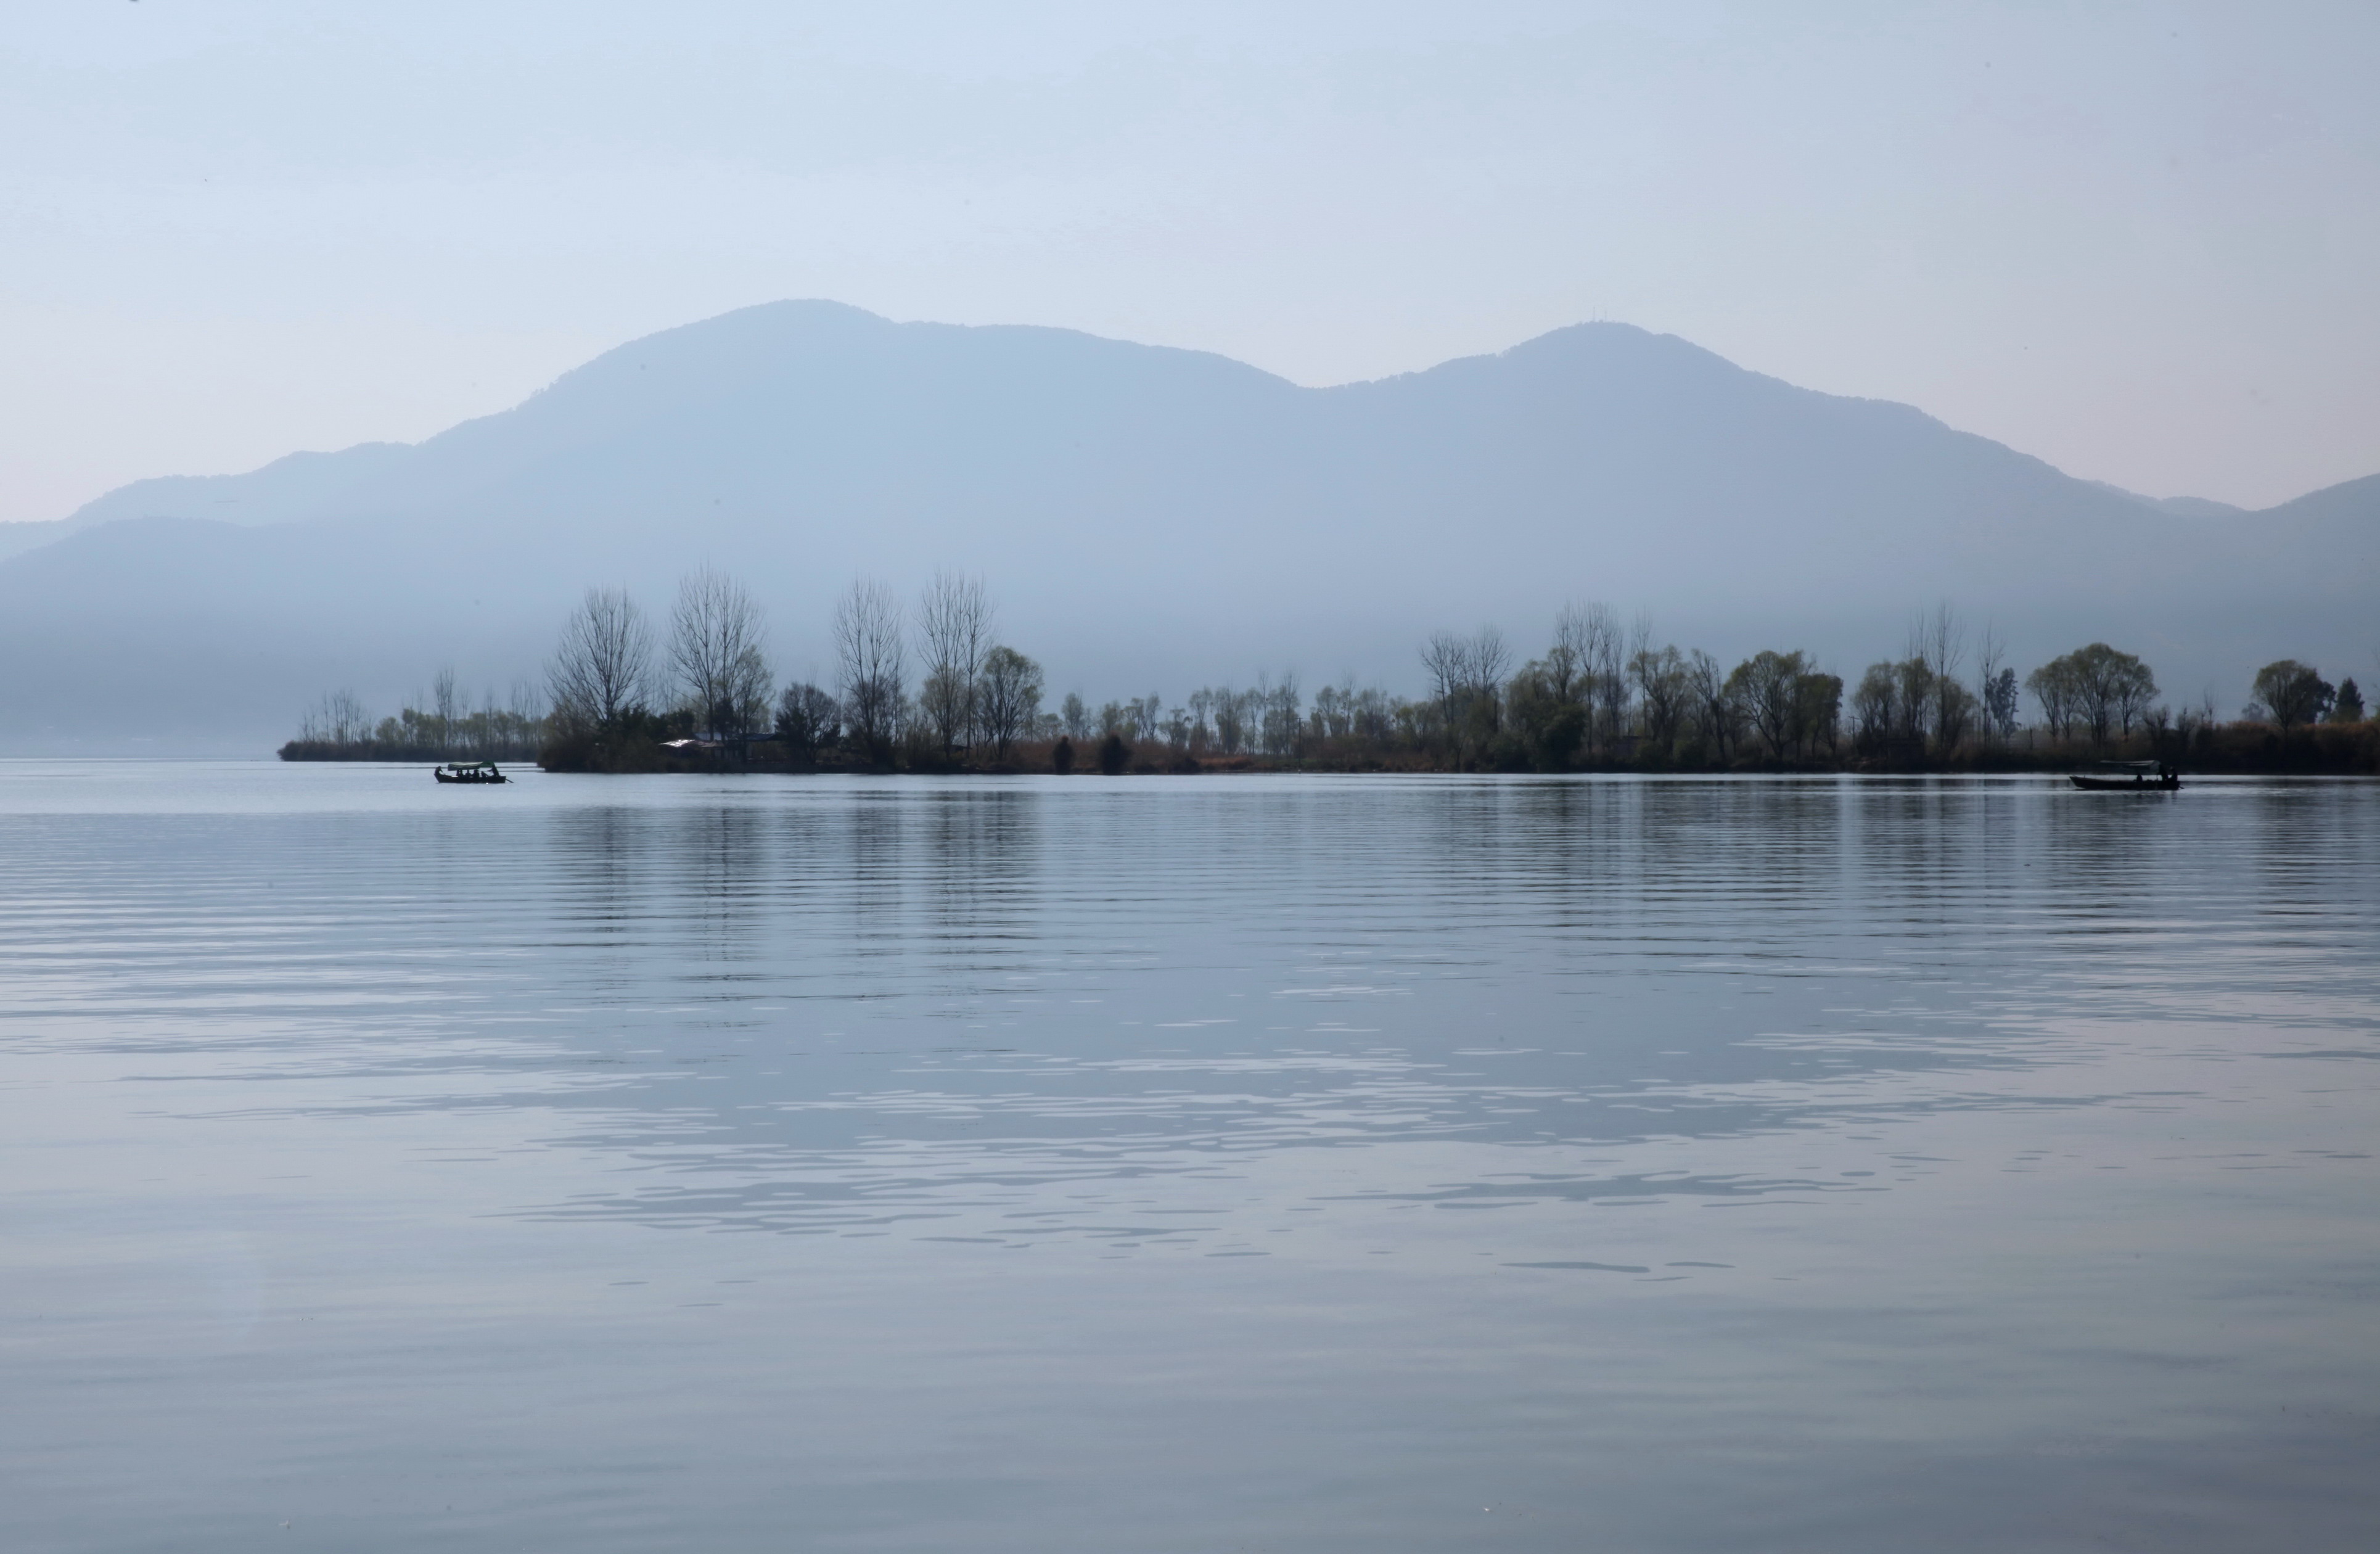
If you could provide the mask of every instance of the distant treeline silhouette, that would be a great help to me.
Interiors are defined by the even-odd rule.
[[[883,584],[858,578],[839,600],[830,625],[837,672],[832,688],[800,680],[779,687],[766,658],[764,613],[742,583],[706,568],[684,579],[662,632],[623,589],[591,589],[569,617],[548,669],[544,710],[518,686],[508,709],[460,710],[443,674],[432,706],[372,723],[348,696],[325,698],[285,759],[519,759],[533,752],[549,770],[610,771],[752,768],[941,771],[1181,771],[1254,769],[1548,771],[1921,771],[2058,768],[2100,759],[2159,759],[2207,770],[2380,771],[2380,735],[2351,677],[2333,686],[2312,667],[2286,659],[2260,670],[2240,719],[2221,720],[2211,695],[2175,710],[2140,657],[2095,641],[2019,675],[1995,632],[1972,630],[1947,603],[1917,618],[1900,655],[1871,663],[1851,686],[1799,650],[1763,650],[1729,668],[1706,652],[1657,642],[1645,616],[1625,625],[1604,604],[1564,607],[1543,653],[1522,662],[1499,629],[1431,635],[1418,651],[1427,691],[1411,698],[1350,683],[1305,691],[1293,673],[1197,690],[1173,703],[1159,694],[1091,707],[1073,692],[1048,709],[1041,665],[998,639],[995,607],[980,577],[938,573],[911,608]]]
[[[485,692],[479,709],[467,707],[451,667],[437,672],[430,694],[414,698],[427,707],[405,706],[398,714],[376,720],[351,692],[332,692],[302,715],[299,735],[278,752],[284,760],[532,760],[550,738],[550,724],[539,689],[528,682],[516,682],[506,705],[498,706],[492,691]]]

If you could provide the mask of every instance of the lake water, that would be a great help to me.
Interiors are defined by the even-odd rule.
[[[1257,778],[931,781],[543,777],[499,789],[435,787],[418,768],[12,761],[0,767],[0,1536],[7,1549],[1644,1550],[2371,1549],[2380,1524],[2380,788],[2350,783],[2204,782],[2177,795],[2079,795],[2052,781],[1696,781]]]

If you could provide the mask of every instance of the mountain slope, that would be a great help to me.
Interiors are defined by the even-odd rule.
[[[2245,518],[2174,512],[2080,480],[1901,406],[1822,395],[1741,370],[1682,341],[1609,323],[1563,329],[1504,352],[1379,382],[1310,391],[1224,358],[1044,329],[897,324],[832,303],[782,303],[674,329],[602,355],[521,405],[422,442],[295,456],[247,476],[137,483],[87,506],[64,539],[0,563],[0,740],[273,738],[322,688],[345,683],[383,710],[444,662],[478,686],[532,673],[569,602],[588,583],[626,581],[659,612],[682,570],[706,561],[745,575],[771,608],[781,673],[831,672],[823,625],[832,597],[856,570],[913,589],[937,565],[983,570],[1002,601],[1007,636],[1049,663],[1054,686],[1117,696],[1291,667],[1412,684],[1414,642],[1431,629],[1495,621],[1531,646],[1565,597],[1651,609],[1663,634],[1733,655],[1765,645],[1809,645],[1846,671],[1898,649],[1910,613],[1945,596],[2011,636],[2022,658],[2109,636],[2143,650],[2179,693],[2275,656],[2362,653],[2360,602],[2379,580],[2380,483],[2358,482]]]

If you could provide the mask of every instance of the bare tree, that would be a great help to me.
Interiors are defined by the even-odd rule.
[[[837,604],[832,625],[844,722],[851,734],[879,760],[885,759],[900,731],[905,696],[905,660],[900,604],[887,587],[871,579],[856,578]]]
[[[1447,735],[1459,748],[1467,744],[1482,753],[1500,727],[1502,684],[1512,666],[1512,652],[1500,629],[1490,625],[1468,637],[1442,631],[1433,634],[1420,652],[1423,662],[1432,678],[1434,697]]]
[[[1733,696],[1728,687],[1727,677],[1717,660],[1700,649],[1691,650],[1685,669],[1688,698],[1703,733],[1718,759],[1724,763],[1735,736],[1739,713]]]
[[[1617,617],[1609,606],[1597,602],[1585,610],[1581,632],[1582,698],[1589,711],[1589,732],[1596,748],[1607,754],[1613,749],[1621,732],[1630,692],[1622,672],[1624,652],[1622,634]]]
[[[1431,679],[1433,697],[1446,707],[1451,717],[1454,703],[1468,684],[1469,640],[1452,632],[1439,631],[1432,634],[1421,650],[1421,660]]]
[[[1621,734],[1632,691],[1624,672],[1627,660],[1626,646],[1616,616],[1608,605],[1568,603],[1557,616],[1554,644],[1542,662],[1546,688],[1558,702],[1576,702],[1586,710],[1588,740],[1596,748],[1608,750]],[[1649,639],[1649,624],[1639,622],[1639,635]]]
[[[712,737],[741,736],[767,717],[772,682],[761,650],[764,618],[759,606],[741,584],[707,566],[683,578],[673,613],[669,651],[683,698]]]
[[[2006,645],[1987,623],[1981,632],[1978,648],[1978,699],[1984,710],[1988,737],[2005,744],[2014,732],[2019,703],[2019,686],[2016,674],[2007,663]]]
[[[301,717],[299,738],[301,742],[347,745],[361,743],[372,738],[372,722],[367,710],[352,693],[344,689],[326,694],[316,707],[308,709]]]
[[[1223,755],[1236,754],[1240,748],[1244,731],[1245,695],[1227,686],[1210,687],[1205,692],[1210,702],[1214,721],[1216,740]]]
[[[1743,710],[1767,747],[1771,760],[1782,759],[1791,747],[1799,745],[1800,725],[1803,710],[1803,683],[1811,672],[1804,654],[1798,651],[1786,654],[1766,650],[1736,667],[1724,683],[1726,692]]]
[[[1923,757],[1934,722],[1937,685],[1930,659],[1922,651],[1915,651],[1892,668],[1898,678],[1901,726],[1898,735],[1901,746],[1913,756]]]
[[[1005,646],[994,646],[984,656],[978,703],[983,729],[994,745],[995,759],[1006,760],[1011,746],[1029,729],[1037,718],[1044,682],[1041,668],[1031,658]]]
[[[1263,693],[1260,714],[1262,741],[1268,753],[1278,755],[1297,755],[1302,724],[1299,712],[1301,697],[1298,678],[1294,672],[1289,672]]]
[[[566,623],[546,676],[554,708],[565,716],[609,728],[624,716],[641,710],[649,690],[652,654],[651,632],[641,613],[624,589],[590,589]]]
[[[1672,745],[1691,693],[1687,662],[1673,645],[1656,650],[1649,647],[1649,629],[1640,629],[1636,639],[1648,645],[1640,647],[1632,654],[1630,668],[1643,711],[1644,733],[1651,748],[1665,759]]]
[[[769,728],[775,679],[761,648],[758,644],[747,647],[735,659],[731,674],[729,704],[733,710],[733,729],[738,735],[750,735]]]
[[[1947,755],[1962,740],[1972,702],[1959,675],[1966,650],[1965,626],[1950,604],[1943,600],[1929,616],[1921,616],[1912,633],[1912,658],[1924,660],[1931,673],[1931,722],[1939,750]]]
[[[921,709],[946,760],[973,733],[974,696],[985,654],[991,645],[993,611],[982,578],[942,570],[938,572],[920,596],[916,625],[925,674],[920,692]]]
[[[1470,639],[1470,687],[1474,692],[1491,691],[1500,686],[1512,667],[1512,652],[1500,630],[1493,625],[1485,626]]]
[[[1979,633],[1977,643],[1977,679],[1976,700],[1986,708],[1986,735],[1997,733],[1996,721],[1989,715],[1995,684],[2005,664],[2006,656],[2005,646],[1987,620]]]
[[[1642,678],[1635,672],[1634,666],[1653,651],[1653,625],[1649,613],[1639,610],[1630,629],[1627,661],[1621,670],[1630,679],[1630,690],[1641,693]]]
[[[1566,602],[1556,617],[1554,641],[1544,661],[1547,688],[1561,703],[1579,701],[1583,676],[1588,672],[1590,655],[1585,614],[1577,604]]]

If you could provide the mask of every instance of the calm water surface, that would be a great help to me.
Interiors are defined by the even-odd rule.
[[[436,787],[415,768],[0,762],[0,1546],[10,1549],[1645,1550],[2366,1549],[2380,1542],[2380,794],[2351,783],[2204,783],[2178,795],[2081,795],[2047,781],[1698,782],[1280,779],[876,782],[540,777],[500,790]]]

